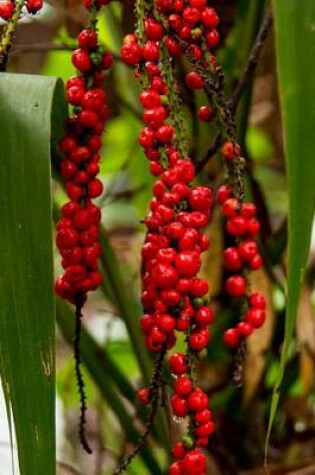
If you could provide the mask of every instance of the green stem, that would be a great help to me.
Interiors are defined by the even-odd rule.
[[[187,133],[185,125],[185,121],[183,115],[180,103],[179,95],[177,94],[176,87],[176,79],[172,62],[173,61],[170,57],[164,44],[161,47],[162,59],[162,63],[163,67],[162,69],[164,80],[168,88],[168,96],[171,112],[171,121],[175,129],[176,137],[176,144],[180,152],[183,157],[187,155],[188,151]]]
[[[25,3],[25,0],[17,0],[15,3],[15,9],[13,14],[11,18],[8,22],[4,29],[1,39],[0,44],[0,71],[5,71],[9,53],[13,40],[15,32],[16,31],[19,18],[20,18],[22,9]]]

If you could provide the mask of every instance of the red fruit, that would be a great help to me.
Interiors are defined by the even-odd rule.
[[[73,248],[78,243],[79,237],[79,236],[76,230],[72,228],[68,228],[64,229],[61,229],[57,231],[56,238],[56,242],[57,246],[60,250],[69,248]]]
[[[135,65],[137,64],[141,61],[142,57],[142,50],[140,46],[138,44],[134,43],[127,43],[122,46],[121,51],[121,55],[122,59],[126,64],[131,65]]]
[[[96,112],[100,111],[100,110],[104,104],[106,99],[106,95],[104,90],[100,88],[92,88],[94,89],[89,89],[84,95],[82,102],[82,106],[86,109],[92,110]]]
[[[88,50],[94,50],[96,47],[98,43],[98,38],[97,33],[90,28],[86,28],[80,32],[77,39],[78,39],[78,43],[80,47],[80,48]]]
[[[247,322],[251,324],[254,328],[260,328],[264,323],[266,318],[266,314],[265,310],[252,308],[246,312],[246,318]]]
[[[232,348],[236,348],[239,346],[240,338],[240,334],[238,330],[239,329],[231,328],[224,332],[223,338],[226,345]]]
[[[73,86],[67,90],[67,102],[74,106],[79,105],[81,105],[82,101],[85,91],[83,88],[77,86]]]
[[[156,322],[159,329],[161,331],[164,333],[169,333],[173,331],[175,327],[176,323],[175,318],[174,318],[169,315],[163,315],[156,318]]]
[[[246,291],[246,280],[240,275],[235,275],[230,277],[229,277],[226,282],[226,289],[229,295],[235,298],[239,298],[244,296]]]
[[[177,395],[181,396],[186,397],[192,392],[193,386],[191,379],[187,377],[180,377],[175,381],[174,386],[174,390]]]
[[[148,388],[144,387],[146,388],[141,388],[137,393],[137,397],[140,403],[140,404],[144,406],[149,404],[151,400],[151,397],[149,388]]]
[[[207,423],[201,425],[195,429],[195,433],[197,437],[207,437],[213,433],[215,429],[215,426],[213,422],[211,421]]]
[[[249,296],[249,303],[251,307],[259,308],[264,310],[266,307],[266,303],[265,298],[261,293],[257,292],[255,292]]]
[[[226,160],[234,160],[240,153],[240,146],[236,143],[234,143],[230,141],[227,141],[223,146],[221,150],[222,153]]]
[[[73,226],[77,229],[81,230],[86,229],[92,224],[90,215],[88,211],[84,209],[79,209],[74,215],[72,219]]]
[[[70,155],[70,159],[75,163],[77,164],[85,162],[90,159],[90,152],[88,148],[84,146],[80,146],[73,149]]]
[[[255,241],[251,240],[248,239],[240,243],[239,248],[239,252],[242,259],[247,262],[252,260],[256,255],[258,251],[258,247]]]
[[[0,16],[3,20],[7,21],[7,20],[11,19],[15,9],[15,3],[11,1],[0,2]]]
[[[149,19],[145,19],[145,33],[148,40],[156,41],[160,41],[163,38],[164,34],[164,28],[157,21],[152,18],[147,18]]]
[[[190,290],[190,295],[197,298],[204,297],[209,291],[209,286],[206,280],[202,279],[193,279],[191,283]]]
[[[232,235],[237,237],[241,236],[245,234],[247,230],[247,223],[246,219],[240,216],[234,216],[228,220],[227,223],[227,229],[228,233]]]
[[[88,196],[91,198],[95,198],[101,195],[103,191],[103,186],[102,182],[98,179],[92,179],[88,184]]]
[[[255,271],[253,270],[258,270],[262,265],[262,259],[260,255],[258,254],[256,254],[248,263],[247,265],[249,269]]]
[[[206,43],[209,49],[213,48],[218,44],[219,40],[219,35],[218,31],[214,29],[206,34]]]
[[[171,57],[176,58],[180,57],[181,55],[181,50],[180,46],[177,42],[177,41],[172,38],[168,37],[167,36],[164,40],[165,45]]]
[[[229,270],[236,272],[242,269],[242,262],[240,256],[240,254],[238,248],[232,247],[228,247],[224,252],[223,257],[224,263],[224,267]]]
[[[252,218],[248,220],[247,225],[248,233],[252,235],[259,233],[260,229],[260,223],[254,218]]]
[[[26,4],[26,8],[29,14],[36,14],[43,6],[43,0],[27,0]]]
[[[148,335],[151,331],[154,325],[154,318],[150,315],[148,314],[146,314],[142,316],[140,320],[140,326],[143,333]]]
[[[184,9],[183,14],[183,18],[184,20],[187,24],[192,26],[199,22],[200,18],[201,18],[201,14],[199,9],[192,7],[188,7]]]
[[[154,281],[157,287],[161,289],[168,289],[173,288],[176,286],[178,279],[178,275],[175,268],[168,264],[164,264],[160,263],[158,264],[157,264],[153,271],[153,275]]]
[[[252,324],[248,322],[241,322],[237,325],[237,329],[240,335],[246,337],[252,334],[254,329],[253,328]]]
[[[189,3],[191,7],[197,8],[201,10],[205,10],[204,9],[207,3],[207,0],[189,0]]]
[[[81,49],[76,49],[72,54],[71,60],[76,69],[83,73],[87,73],[91,68],[91,63],[89,55],[86,51]]]
[[[241,215],[247,218],[250,218],[255,216],[257,210],[255,204],[248,202],[246,202],[242,204],[241,211]]]
[[[179,239],[184,235],[184,226],[179,222],[174,222],[172,223],[171,223],[167,226],[166,231],[167,235],[172,239],[178,240]]]
[[[182,464],[181,462],[175,462],[171,464],[169,471],[169,475],[183,475],[183,471]]]
[[[156,63],[158,63],[160,56],[160,51],[159,47],[157,43],[152,41],[148,41],[144,46],[142,50],[142,54],[145,61]]]
[[[196,186],[190,190],[188,200],[189,198],[189,203],[194,210],[201,211],[209,211],[212,205],[212,191],[208,188],[201,186]]]
[[[205,329],[198,332],[196,332],[192,334],[188,337],[188,344],[189,348],[193,351],[201,351],[206,348],[209,342],[210,338],[210,332],[206,329]]]
[[[200,75],[197,72],[193,71],[189,73],[188,73],[185,78],[185,81],[187,85],[190,89],[202,89],[204,85],[204,81]]]
[[[207,408],[195,413],[194,419],[197,424],[204,424],[208,423],[211,419],[212,417],[211,413]]]
[[[68,195],[72,201],[79,201],[82,196],[84,193],[82,187],[71,182],[67,182],[65,186],[66,190]]]
[[[153,108],[161,105],[161,99],[159,94],[156,90],[148,89],[150,90],[145,90],[140,93],[139,99],[142,105],[146,108]]]
[[[64,275],[65,279],[72,283],[74,283],[78,282],[83,278],[86,276],[87,271],[85,266],[81,265],[72,265],[68,267],[67,268]]]
[[[213,117],[213,110],[208,106],[201,106],[198,110],[197,116],[198,114],[198,119],[205,122],[210,122]]]
[[[216,199],[219,204],[221,205],[230,198],[232,194],[232,190],[230,186],[228,185],[222,185],[218,190],[216,195]]]
[[[171,397],[171,404],[172,410],[175,416],[180,417],[186,417],[188,410],[187,402],[185,398],[179,396],[179,395],[176,394]]]
[[[201,307],[196,311],[195,318],[196,323],[202,326],[207,326],[213,323],[214,319],[214,313],[212,309],[208,307],[204,306],[202,307]]]
[[[172,374],[179,375],[181,375],[187,372],[188,368],[186,357],[184,354],[178,353],[174,353],[176,354],[171,355],[169,361],[170,369]]]
[[[93,271],[88,274],[88,276],[91,282],[91,290],[95,290],[96,288],[100,286],[103,280],[102,274],[98,271]]]
[[[69,160],[62,160],[60,163],[59,170],[62,177],[66,180],[68,180],[72,178],[77,172],[77,168],[76,164]]]
[[[197,388],[189,395],[187,403],[189,410],[195,412],[199,412],[207,408],[208,404],[208,398],[206,394],[199,388]]]
[[[203,9],[202,15],[201,16],[201,20],[204,25],[209,29],[213,29],[217,27],[219,23],[219,18],[215,10],[212,8],[206,7],[208,8]]]
[[[77,210],[81,209],[80,208],[79,204],[77,202],[73,202],[71,201],[62,206],[61,209],[61,215],[68,218],[73,216]]]
[[[183,251],[178,253],[176,257],[175,264],[177,270],[180,276],[186,278],[190,278],[195,276],[198,272],[200,270],[201,264],[200,256],[196,252],[188,251]]]
[[[166,117],[166,112],[164,107],[163,106],[159,106],[154,108],[145,110],[142,116],[143,120],[147,126],[155,128],[160,126],[161,125],[162,125]]]
[[[206,468],[207,464],[205,455],[197,449],[188,452],[185,456],[183,460],[183,474],[186,475],[202,475],[206,470]]]
[[[236,198],[229,198],[223,203],[222,210],[223,214],[227,217],[231,217],[234,216],[238,206],[238,203]]]
[[[159,127],[156,132],[156,137],[159,141],[163,143],[167,143],[171,142],[174,134],[174,127],[170,125],[166,124]]]
[[[183,458],[186,452],[186,450],[185,446],[183,442],[178,442],[174,444],[172,450],[172,454],[175,458],[179,460]]]

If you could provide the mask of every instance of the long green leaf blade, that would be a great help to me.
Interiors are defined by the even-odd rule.
[[[315,146],[314,126],[315,120],[315,109],[312,103],[315,96],[315,65],[314,61],[315,53],[315,0],[276,0],[273,3],[275,20],[277,61],[278,67],[279,83],[287,167],[289,202],[289,223],[287,301],[285,328],[285,336],[279,370],[272,398],[266,447],[268,443],[279,400],[279,392],[295,324],[298,303],[308,254],[314,210],[315,192],[314,182],[315,172],[314,150]]]
[[[54,354],[55,308],[53,289],[53,274],[50,181],[51,114],[58,80],[53,78],[8,74],[0,74],[0,147],[1,151],[0,170],[0,214],[1,218],[0,249],[1,272],[0,279],[0,372],[6,398],[12,409],[18,448],[20,473],[24,475],[46,474],[52,475],[56,474],[55,445],[55,375]]]

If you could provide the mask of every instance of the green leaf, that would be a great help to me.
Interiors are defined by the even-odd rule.
[[[12,407],[18,450],[21,475],[45,474],[52,475],[56,474],[55,447],[55,371],[54,354],[55,308],[53,289],[53,270],[50,187],[50,162],[51,116],[55,98],[64,94],[58,79],[24,75],[0,74],[0,146],[2,153],[0,164],[0,214],[1,218],[0,249],[1,274],[0,279],[0,371],[7,405]]]
[[[279,88],[281,103],[287,166],[289,202],[289,225],[287,295],[287,303],[285,327],[285,336],[280,364],[272,399],[266,445],[266,449],[279,400],[279,393],[295,324],[298,303],[308,254],[314,210],[315,192],[314,182],[315,170],[315,162],[313,158],[315,143],[314,129],[315,115],[315,110],[312,104],[315,94],[315,66],[314,62],[315,52],[315,0],[279,0],[274,1],[277,61],[279,77]]]

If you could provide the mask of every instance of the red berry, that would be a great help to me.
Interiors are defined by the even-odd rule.
[[[189,396],[187,401],[189,410],[196,412],[199,412],[207,408],[208,404],[208,398],[206,394],[199,388],[196,388]]]
[[[185,277],[183,278],[188,278],[192,277],[196,275],[200,269],[201,265],[201,261],[199,256],[197,253],[190,251],[183,251],[178,253],[176,257],[175,264],[177,270],[180,276]]]
[[[176,394],[171,397],[171,404],[172,410],[175,416],[180,417],[186,417],[186,416],[188,412],[188,408],[186,399]]]
[[[101,195],[103,191],[103,186],[102,182],[98,179],[92,179],[88,184],[88,196],[91,198],[95,198]]]
[[[145,19],[145,33],[148,40],[157,41],[158,41],[162,40],[164,33],[164,29],[161,24],[152,18],[147,18],[149,19]]]
[[[258,247],[255,241],[251,240],[248,239],[240,243],[239,248],[239,252],[242,259],[247,262],[252,260],[256,255],[258,251]]]
[[[174,444],[172,449],[172,453],[175,458],[179,460],[183,458],[186,452],[186,450],[185,446],[183,442],[178,442]]]
[[[197,323],[202,326],[207,326],[213,323],[214,317],[214,313],[212,309],[208,307],[204,306],[203,306],[196,311],[195,318],[196,323]]]
[[[240,153],[240,146],[237,144],[230,141],[229,141],[225,143],[222,148],[221,151],[224,157],[228,160],[232,160],[236,158]]]
[[[185,373],[188,369],[187,361],[185,355],[180,353],[175,353],[170,356],[169,362],[171,373],[175,374],[176,375],[181,375]]]
[[[240,254],[238,248],[232,247],[228,247],[224,252],[223,257],[224,263],[224,267],[229,270],[236,272],[241,270],[242,266],[242,262],[240,256]]]
[[[259,308],[264,310],[266,307],[266,303],[265,298],[261,293],[257,292],[255,292],[249,296],[249,303],[251,307]]]
[[[247,264],[250,270],[257,270],[262,267],[262,263],[263,264],[261,256],[258,254],[256,254]]]
[[[228,233],[236,237],[241,236],[245,234],[247,230],[247,224],[246,219],[240,216],[234,216],[228,220],[227,223],[227,229]]]
[[[88,50],[94,50],[98,44],[98,40],[97,33],[90,28],[86,28],[79,33],[78,38],[78,43],[80,47],[80,48]]]
[[[210,332],[206,329],[205,329],[198,332],[196,332],[190,335],[188,339],[188,345],[191,350],[196,351],[200,351],[206,348],[209,342],[210,336]]]
[[[174,389],[175,393],[181,396],[186,397],[192,392],[193,387],[191,379],[187,377],[181,377],[176,380],[174,384]]]
[[[161,289],[168,289],[173,288],[175,287],[178,280],[178,275],[175,268],[168,264],[164,264],[160,263],[154,268],[153,272],[154,280],[157,287]]]
[[[149,404],[151,400],[150,392],[149,388],[145,388],[147,387],[140,389],[137,393],[137,397],[140,403],[140,404],[144,406]]]
[[[252,324],[248,322],[241,322],[237,325],[237,329],[240,335],[246,337],[252,334],[254,329],[253,328]]]
[[[216,195],[216,199],[219,204],[222,205],[230,198],[232,194],[232,190],[230,186],[228,185],[222,185],[218,190]]]
[[[208,409],[204,409],[195,413],[194,419],[197,424],[204,424],[208,423],[211,419],[212,417],[211,413]]]
[[[201,18],[202,22],[207,28],[212,30],[213,29],[217,27],[219,23],[219,18],[215,10],[212,8],[206,7],[208,8],[204,8],[202,14]]]
[[[254,328],[259,328],[264,324],[266,317],[266,315],[265,310],[252,308],[246,312],[246,321],[251,324]]]
[[[239,342],[240,336],[239,331],[236,329],[233,328],[226,331],[225,332],[223,336],[224,341],[226,345],[232,348],[236,348],[239,346]]]
[[[183,466],[184,472],[183,470],[184,475],[202,475],[206,470],[206,468],[207,464],[205,455],[201,452],[199,450],[195,449],[188,452],[185,456],[183,460]]]
[[[72,54],[72,62],[76,69],[83,73],[87,73],[91,68],[91,64],[89,55],[86,51],[81,49],[76,49]]]
[[[141,61],[142,57],[142,50],[140,46],[138,44],[134,43],[127,43],[122,46],[121,51],[121,55],[122,59],[126,64],[131,65],[135,65],[137,64]]]
[[[7,20],[11,19],[15,9],[15,3],[11,1],[5,1],[0,3],[0,16],[3,20],[7,21]]]
[[[27,0],[26,3],[26,8],[29,14],[36,14],[43,6],[43,0]]]
[[[202,89],[204,85],[204,81],[198,73],[194,71],[193,71],[189,73],[188,73],[185,78],[185,81],[188,87],[192,89]]]
[[[246,291],[246,280],[240,275],[235,275],[230,277],[229,277],[226,282],[226,289],[229,295],[235,298],[239,298],[244,296]]]
[[[208,106],[201,106],[198,111],[198,116],[199,120],[206,122],[210,122],[213,116],[213,110]]]

